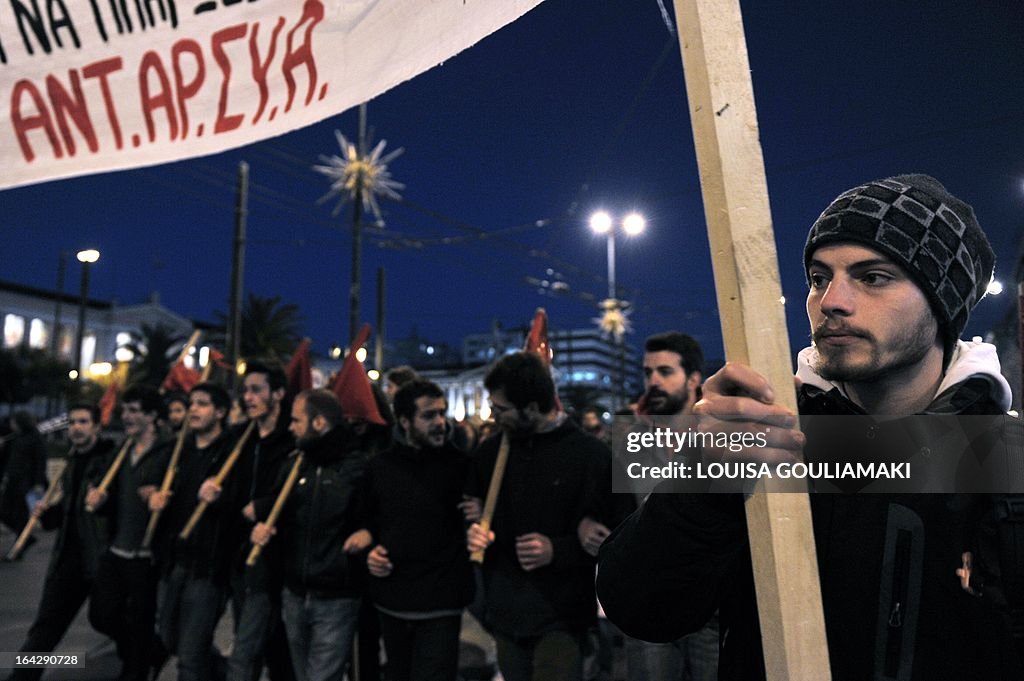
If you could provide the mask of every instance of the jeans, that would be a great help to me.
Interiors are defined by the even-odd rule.
[[[184,568],[175,567],[169,576],[160,582],[160,601],[159,630],[162,641],[168,652],[178,657],[178,681],[207,681],[211,678],[210,655],[216,626],[222,614],[226,598],[226,589],[214,584],[210,579],[190,577]]]
[[[704,627],[697,631],[667,643],[653,643],[627,637],[625,641],[629,681],[716,681],[718,673],[719,637],[717,612]]]
[[[461,626],[461,615],[453,615],[417,620],[402,619],[380,612],[380,628],[384,640],[388,663],[387,668],[389,681],[454,681],[458,678],[459,637]]]
[[[265,660],[271,681],[295,681],[281,614],[280,592],[273,594],[266,591],[248,589],[239,578],[235,583],[234,605],[235,637],[228,668],[227,681],[257,681],[261,676],[262,668]]]
[[[498,665],[505,681],[580,681],[582,674],[582,649],[583,633],[563,630],[554,630],[541,635],[514,639],[494,631],[494,636],[497,647]]]
[[[343,598],[319,598],[309,594],[298,595],[285,588],[282,597],[282,610],[296,681],[341,681],[346,663],[351,652],[353,636],[358,620],[360,599]]]

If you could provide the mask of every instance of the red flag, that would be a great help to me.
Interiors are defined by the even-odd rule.
[[[369,379],[361,363],[356,359],[357,351],[364,345],[370,334],[370,324],[364,324],[353,342],[331,389],[338,398],[346,417],[360,419],[379,425],[387,425],[375,402]]]
[[[290,398],[301,392],[312,388],[312,377],[309,351],[312,341],[308,338],[304,338],[294,352],[285,370],[286,378],[286,393]]]
[[[119,390],[119,383],[115,378],[108,387],[99,401],[98,405],[100,410],[100,424],[104,427],[108,426],[111,420],[117,401]]]
[[[160,387],[162,392],[178,390],[187,393],[196,385],[200,382],[201,377],[200,373],[192,369],[187,368],[183,362],[178,362],[172,368],[163,382]]]
[[[223,369],[232,369],[231,364],[226,361],[224,354],[218,351],[214,347],[209,347],[209,362],[213,362],[219,367]]]
[[[545,367],[550,368],[553,352],[548,339],[548,321],[545,308],[537,308],[528,335],[524,344],[524,351],[533,353],[539,356]],[[556,389],[554,397],[555,407],[560,412],[563,408]]]
[[[534,317],[532,321],[530,330],[524,345],[524,351],[536,353],[541,359],[546,367],[550,367],[553,353],[548,340],[548,322],[546,312],[544,308],[537,308]]]

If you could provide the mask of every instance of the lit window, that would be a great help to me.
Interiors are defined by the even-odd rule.
[[[83,339],[80,363],[80,367],[88,367],[93,364],[96,358],[96,338],[95,334],[86,334]]]
[[[25,331],[25,322],[24,318],[13,314],[7,314],[4,319],[4,345],[7,347],[15,347],[21,344],[23,340]]]
[[[44,322],[40,319],[36,318],[30,322],[29,333],[29,347],[36,348],[42,349],[47,347],[49,339],[49,335],[48,330]]]

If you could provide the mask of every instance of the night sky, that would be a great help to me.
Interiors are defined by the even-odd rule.
[[[620,215],[638,209],[649,221],[645,235],[618,243],[617,281],[634,304],[635,339],[673,327],[698,337],[710,357],[722,356],[706,233],[677,38],[669,33],[656,0],[546,0],[537,9],[445,63],[373,100],[368,107],[373,138],[406,150],[389,168],[404,185],[404,204],[384,203],[385,231],[366,230],[363,317],[373,323],[375,268],[388,270],[388,334],[393,340],[415,330],[429,339],[457,344],[464,334],[486,332],[495,318],[507,326],[526,324],[537,306],[547,307],[552,329],[589,325],[606,290],[605,240],[591,235],[586,220],[599,207]],[[1012,282],[1024,220],[1024,7],[1017,1],[827,2],[742,2],[793,350],[807,343],[801,251],[808,226],[836,194],[863,181],[905,172],[931,173],[974,208],[997,253],[997,278]],[[310,169],[320,154],[336,154],[335,128],[353,140],[357,127],[355,110],[295,133],[213,156],[151,168],[64,180],[0,192],[0,279],[41,287],[55,287],[59,251],[95,247],[103,253],[92,277],[94,297],[136,304],[158,290],[163,304],[180,313],[210,322],[228,304],[236,167],[244,159],[251,167],[245,290],[299,305],[316,352],[345,340],[351,243],[348,211],[332,218],[333,201],[317,205],[329,183]],[[967,327],[967,336],[987,331],[1013,302],[1009,292],[983,300]],[[568,291],[555,297],[539,293],[541,281],[565,281]],[[76,291],[79,264],[71,257],[66,288]]]

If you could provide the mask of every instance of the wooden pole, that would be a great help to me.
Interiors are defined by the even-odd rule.
[[[114,479],[123,463],[128,451],[134,443],[133,438],[129,437],[124,442],[110,467],[102,479],[100,484],[96,490],[105,493]],[[87,512],[95,512],[94,508],[86,506]]]
[[[490,529],[509,454],[510,443],[507,433],[503,433],[487,494],[479,525],[486,533]],[[470,557],[473,562],[482,563],[484,558],[484,550],[472,552]]]
[[[226,478],[235,464],[256,425],[256,420],[252,420],[245,430],[213,480],[218,486],[222,486]],[[187,540],[206,510],[208,503],[200,499],[186,525],[178,536],[182,540]]]
[[[769,379],[781,403],[796,410],[792,368],[766,182],[739,0],[675,0],[685,79],[713,263],[718,306],[727,360],[747,363]],[[772,493],[772,483],[748,499],[746,509],[767,677],[770,681],[828,681],[830,671],[808,494]]]
[[[269,527],[273,528],[276,524],[278,518],[297,480],[299,471],[303,461],[303,454],[300,452],[296,457],[295,461],[283,486],[267,518],[266,523]],[[263,546],[258,544],[254,544],[246,561],[246,566],[254,566],[262,550]]]
[[[185,441],[190,430],[187,416],[179,430],[177,439],[160,488],[160,492],[166,492],[170,490],[174,480]],[[145,534],[142,543],[142,548],[150,548],[162,511],[151,511]]]
[[[6,559],[10,561],[14,561],[24,548],[35,527],[38,523],[40,519],[39,515],[35,513],[33,508],[33,513],[19,535],[15,543],[7,554]],[[41,501],[44,510],[50,506],[61,488],[61,479],[68,464],[65,464],[50,483]],[[73,456],[70,452],[68,456]]]

